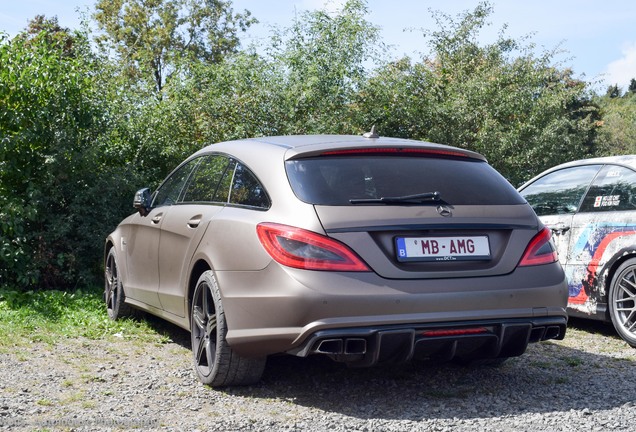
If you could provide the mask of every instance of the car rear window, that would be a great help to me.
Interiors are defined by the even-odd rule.
[[[386,197],[398,197],[439,191],[441,202],[458,205],[500,205],[521,204],[525,202],[507,180],[485,162],[470,159],[411,156],[379,156],[375,155],[357,156],[333,156],[291,160],[286,162],[287,175],[293,190],[297,197],[305,202],[318,205],[351,205],[350,199],[374,199]]]

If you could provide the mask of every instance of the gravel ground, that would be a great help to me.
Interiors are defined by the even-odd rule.
[[[189,334],[168,326],[166,343],[150,343],[114,337],[114,342],[88,340],[66,340],[56,345],[35,344],[26,349],[0,351],[0,430],[54,430],[87,431],[107,430],[216,431],[509,431],[596,431],[633,430],[636,422],[636,351],[617,338],[611,327],[576,321],[565,340],[531,345],[526,353],[497,368],[426,364],[386,368],[350,369],[321,357],[302,359],[286,356],[270,358],[262,382],[256,386],[215,390],[198,383],[191,368]]]

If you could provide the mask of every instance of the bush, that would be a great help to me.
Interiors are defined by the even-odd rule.
[[[120,180],[126,178],[126,168],[111,168],[99,139],[105,116],[106,106],[98,91],[96,65],[88,47],[87,39],[81,34],[61,38],[52,38],[46,30],[36,35],[22,34],[10,40],[5,36],[0,39],[0,198],[0,286],[29,287],[65,287],[90,284],[95,281],[105,234],[126,210],[112,203],[124,203],[120,195],[126,193],[130,202],[132,193],[126,184],[120,184]]]

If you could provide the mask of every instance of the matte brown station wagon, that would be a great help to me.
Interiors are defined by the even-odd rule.
[[[371,366],[423,359],[496,362],[525,353],[528,343],[563,338],[566,332],[568,287],[549,232],[518,192],[477,153],[428,142],[380,137],[373,132],[360,136],[288,136],[257,138],[209,145],[182,162],[152,194],[144,188],[135,195],[136,213],[125,219],[105,241],[105,299],[110,318],[116,319],[141,309],[190,330],[196,374],[202,382],[214,386],[250,384],[260,380],[268,355],[284,353],[302,357],[321,354],[352,366]]]

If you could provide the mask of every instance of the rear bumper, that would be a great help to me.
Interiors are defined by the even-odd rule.
[[[514,357],[524,354],[529,343],[553,339],[563,339],[566,332],[566,317],[543,317],[530,319],[514,319],[503,321],[481,321],[410,326],[404,325],[373,328],[360,328],[338,329],[319,331],[306,340],[302,345],[287,353],[302,357],[314,354],[328,355],[335,360],[347,363],[352,366],[366,367],[384,363],[399,363],[414,360],[434,359],[441,360],[463,359],[470,360]]]
[[[560,266],[556,264],[520,269],[508,275],[479,278],[387,280],[369,272],[360,273],[318,272],[284,268],[276,264],[257,272],[217,272],[228,328],[227,341],[237,353],[246,356],[261,356],[285,352],[301,353],[306,346],[312,349],[309,340],[327,332],[341,332],[346,336],[347,332],[413,329],[413,345],[421,345],[417,332],[425,329],[463,327],[475,323],[492,326],[491,334],[498,335],[499,329],[494,327],[506,323],[530,323],[531,327],[544,325],[532,323],[551,322],[565,326],[567,319],[566,307],[568,291],[565,276]],[[373,338],[368,333],[365,343],[373,347]]]

